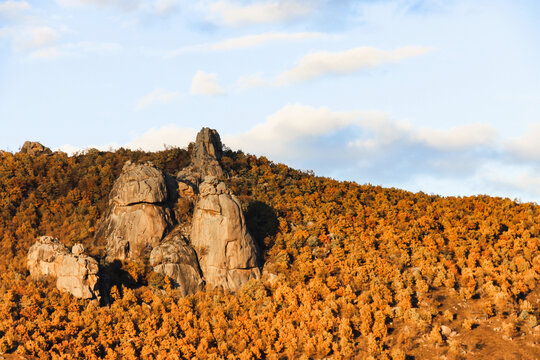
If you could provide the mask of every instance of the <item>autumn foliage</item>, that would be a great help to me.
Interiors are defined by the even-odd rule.
[[[189,163],[189,150],[171,148],[157,153],[123,150],[104,152],[92,150],[70,157],[62,153],[37,156],[0,152],[0,353],[24,354],[41,359],[262,359],[288,359],[359,358],[404,359],[411,356],[428,358],[428,354],[466,357],[473,349],[460,340],[459,333],[481,331],[484,324],[500,322],[499,338],[520,338],[523,355],[532,359],[540,355],[533,339],[539,318],[540,236],[540,206],[490,196],[443,197],[322,178],[240,152],[227,151],[222,162],[230,175],[228,185],[242,202],[250,230],[264,250],[264,280],[251,280],[237,294],[211,290],[180,298],[165,279],[139,264],[101,264],[114,277],[108,305],[78,299],[56,290],[52,281],[31,281],[25,263],[27,250],[39,235],[52,235],[69,246],[81,241],[92,255],[102,259],[104,244],[94,243],[94,231],[107,206],[109,192],[125,161],[150,161],[172,175]],[[452,327],[459,335],[445,335],[442,326]],[[421,343],[430,348],[426,354],[418,347]]]

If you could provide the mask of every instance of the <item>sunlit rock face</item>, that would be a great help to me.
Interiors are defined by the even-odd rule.
[[[212,287],[221,287],[233,291],[238,290],[242,284],[253,278],[260,278],[260,270],[258,266],[258,249],[247,228],[239,201],[223,182],[219,182],[215,177],[207,177],[199,188],[199,197],[194,212],[192,224],[191,243],[197,253],[199,261],[207,286]]]
[[[191,156],[191,164],[177,174],[177,179],[188,181],[197,184],[203,180],[205,176],[214,176],[218,178],[222,178],[226,175],[220,164],[223,152],[223,148],[219,134],[215,129],[203,128],[197,135]]]
[[[124,166],[122,173],[116,181],[110,194],[109,208],[105,218],[99,226],[96,237],[106,239],[106,251],[108,260],[139,260],[147,257],[152,249],[159,244],[167,231],[173,224],[171,212],[167,205],[168,193],[165,177],[162,172],[150,164],[143,164],[135,165],[128,162]]]
[[[258,249],[247,229],[240,203],[223,181],[217,180],[224,178],[225,174],[219,162],[223,152],[219,134],[213,129],[203,128],[198,134],[192,150],[191,164],[177,173],[176,179],[166,175],[151,164],[134,164],[127,162],[121,174],[114,184],[109,197],[109,208],[96,233],[96,240],[106,240],[106,260],[128,260],[149,263],[154,271],[170,278],[173,285],[184,295],[203,289],[205,285],[211,288],[220,287],[234,292],[251,278],[260,278],[258,259]]]
[[[173,236],[169,236],[158,246],[153,249],[150,255],[150,264],[155,272],[168,276],[172,281],[173,287],[177,288],[183,296],[190,294],[203,289],[204,285],[202,278],[196,253],[179,234]]]
[[[98,274],[99,269],[97,261],[91,257],[84,254],[84,247],[80,244],[76,244],[71,251],[57,239],[47,236],[43,236],[36,241],[29,249],[27,259],[27,265],[32,277],[37,280],[47,276],[53,277],[57,279],[56,285],[59,290],[67,292],[78,298],[90,299],[99,297],[98,284],[99,279]]]

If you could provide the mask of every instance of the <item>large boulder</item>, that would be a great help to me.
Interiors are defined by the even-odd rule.
[[[124,166],[121,174],[114,184],[109,197],[109,203],[113,203],[122,206],[126,206],[143,203],[156,204],[167,202],[167,186],[164,174],[150,163],[137,165],[127,161]]]
[[[70,293],[75,297],[87,299],[99,297],[98,284],[99,280],[98,273],[99,269],[98,262],[91,257],[84,254],[84,249],[81,244],[77,244],[73,247],[71,252],[57,239],[47,236],[43,236],[36,241],[30,248],[28,252],[27,263],[32,278],[37,280],[46,276],[57,278],[56,285],[59,290]]]
[[[209,287],[221,287],[235,292],[244,283],[253,278],[260,278],[260,270],[258,266],[258,249],[247,228],[239,201],[223,182],[219,182],[215,177],[206,177],[204,181],[199,188],[199,197],[194,211],[191,235],[191,242],[198,256],[200,266],[206,282]]]
[[[44,146],[38,142],[36,142],[26,141],[23,145],[19,153],[26,154],[33,156],[36,156],[44,154],[47,155],[52,154],[52,152],[50,148]]]
[[[124,166],[122,173],[116,181],[110,194],[110,205],[105,217],[99,226],[96,235],[97,239],[105,238],[106,242],[106,251],[108,260],[140,260],[147,257],[152,249],[159,244],[166,233],[173,223],[171,211],[167,204],[168,198],[168,193],[165,175],[151,164],[143,164],[137,165],[127,162]]]
[[[155,272],[160,273],[170,278],[173,282],[173,286],[179,290],[183,296],[194,293],[204,288],[204,286],[196,253],[179,234],[172,236],[168,236],[163,243],[153,249],[150,255],[150,264]]]
[[[31,276],[35,281],[43,277],[48,276],[56,277],[59,271],[60,264],[62,263],[63,257],[70,254],[69,248],[59,242],[59,240],[49,236],[41,236],[30,248],[27,257],[27,266]]]

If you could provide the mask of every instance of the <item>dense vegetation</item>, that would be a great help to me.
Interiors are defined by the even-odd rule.
[[[93,256],[103,256],[103,244],[94,244],[93,232],[107,205],[109,192],[125,161],[150,161],[172,175],[189,162],[189,151],[175,148],[155,153],[121,150],[112,153],[93,150],[71,157],[61,153],[33,156],[0,152],[0,353],[24,354],[38,358],[174,359],[209,358],[269,359],[376,358],[432,358],[444,355],[450,358],[499,357],[538,359],[540,252],[540,206],[485,196],[459,198],[435,196],[323,178],[239,152],[227,151],[222,163],[231,176],[227,182],[243,203],[250,230],[265,249],[265,281],[251,280],[236,294],[213,290],[182,298],[141,264],[123,264],[119,270],[129,275],[129,281],[118,282],[111,291],[112,305],[100,306],[99,302],[79,300],[57,291],[51,281],[32,282],[25,267],[26,251],[39,235],[54,235],[68,246],[81,241]]]

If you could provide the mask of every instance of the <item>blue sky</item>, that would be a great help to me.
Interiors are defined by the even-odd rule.
[[[122,146],[156,151],[166,145],[186,146],[203,125],[218,129],[226,145],[301,169],[313,169],[318,175],[446,195],[487,194],[540,202],[540,3],[536,1],[389,0],[351,1],[306,0],[214,1],[160,0],[69,0],[41,1],[0,0],[0,149],[17,151],[25,140],[36,140],[54,149],[73,151],[94,147],[106,149]]]

